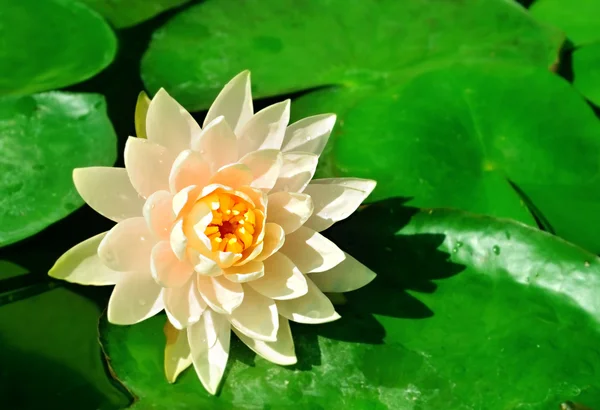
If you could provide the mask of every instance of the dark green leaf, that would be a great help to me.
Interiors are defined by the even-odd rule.
[[[74,168],[96,165],[112,165],[116,158],[116,136],[106,113],[104,97],[94,94],[76,94],[52,92],[29,96],[0,98],[0,145],[3,149],[0,164],[0,247],[32,235],[67,215],[83,204],[73,185],[71,173]]]
[[[573,58],[574,86],[590,101],[600,107],[600,41],[592,44],[584,46],[574,51]]]
[[[553,25],[564,30],[567,36],[574,44],[578,45],[600,40],[600,2],[596,0],[570,0],[566,2],[562,0],[536,0],[529,10],[539,20]]]
[[[95,10],[102,15],[116,27],[121,28],[132,26],[149,19],[169,9],[180,6],[191,0],[79,0]]]

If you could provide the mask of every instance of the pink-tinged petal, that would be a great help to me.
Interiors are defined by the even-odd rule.
[[[170,288],[177,288],[183,286],[190,278],[193,272],[193,267],[186,261],[179,260],[174,253],[168,241],[161,241],[154,246],[151,255],[151,273],[156,282],[163,287]]]
[[[129,177],[125,168],[97,167],[90,167],[86,168],[76,168],[73,172],[73,180],[76,188],[80,195],[89,206],[102,215],[116,222],[129,218],[141,216],[144,203],[144,199],[140,197],[130,182]]]
[[[205,203],[201,202],[195,204],[184,218],[183,227],[183,231],[191,247],[199,251],[208,250],[211,246],[210,241],[204,233],[207,227],[213,219],[211,208]]]
[[[175,328],[182,329],[198,321],[206,308],[206,304],[202,299],[197,289],[196,278],[192,277],[182,287],[163,289],[163,296],[166,312],[169,320]]]
[[[106,235],[101,242],[98,248],[98,256],[105,265],[114,270],[122,272],[137,271],[142,271],[149,272],[150,264],[150,256],[152,248],[156,241],[149,230],[143,217],[137,217],[124,220],[115,225]]]
[[[131,183],[135,189],[143,198],[147,198],[153,193],[160,190],[169,190],[169,173],[175,157],[164,147],[144,139],[129,137],[126,143],[124,153],[124,159],[127,172]]]
[[[166,378],[169,383],[174,383],[176,380],[179,374],[189,367],[192,363],[192,357],[188,341],[187,330],[178,330],[167,320],[164,327],[164,331],[166,338],[166,343],[164,357],[164,369]]]
[[[288,125],[290,114],[290,99],[267,107],[257,113],[236,133],[238,137],[238,153],[241,157],[250,152],[265,149],[275,149],[279,150],[284,137],[286,126]]]
[[[292,152],[283,154],[283,164],[276,183],[271,192],[285,191],[296,192],[302,192],[308,184],[314,175],[318,161],[318,156],[310,153]]]
[[[294,151],[309,152],[320,156],[328,140],[336,121],[336,116],[333,114],[323,114],[305,118],[294,123],[287,127],[281,150],[284,152]]]
[[[253,176],[253,180],[249,185],[254,188],[263,190],[267,192],[273,188],[279,176],[283,161],[281,152],[279,150],[271,149],[254,151],[247,154],[239,160],[239,163],[245,164],[250,170]]]
[[[173,252],[179,260],[185,260],[186,255],[186,251],[188,240],[183,230],[183,220],[178,220],[174,225],[171,231],[169,239],[170,245]]]
[[[281,191],[269,195],[268,200],[267,209],[268,221],[280,225],[287,235],[294,232],[308,220],[313,212],[313,201],[309,195],[302,193],[294,193]]]
[[[143,208],[143,215],[150,230],[158,239],[168,239],[170,231],[175,220],[175,215],[172,208],[173,196],[169,191],[157,191],[148,197]]]
[[[299,298],[280,301],[276,301],[279,314],[290,320],[300,323],[311,324],[317,324],[329,322],[336,320],[340,318],[339,314],[335,310],[331,302],[319,289],[311,280],[307,278],[308,290],[307,294]]]
[[[236,163],[221,168],[210,178],[209,183],[212,184],[219,184],[230,187],[235,189],[250,184],[253,180],[253,176],[248,166],[242,164]]]
[[[173,196],[172,205],[173,212],[176,217],[178,217],[182,214],[189,212],[189,211],[199,197],[201,196],[202,188],[192,185],[183,189]]]
[[[63,254],[55,263],[48,273],[50,277],[84,285],[94,285],[99,286],[116,284],[124,273],[112,270],[102,263],[97,252],[99,245],[107,233],[105,232],[88,239],[76,245]]]
[[[375,273],[348,254],[345,254],[345,260],[330,270],[324,272],[311,274],[310,277],[314,283],[318,286],[321,291],[339,293],[352,291],[360,288],[368,284],[376,277]]]
[[[108,319],[110,323],[121,325],[131,325],[142,321],[153,316],[163,310],[164,305],[161,293],[162,289],[154,280],[149,272],[128,272],[123,274],[120,280],[115,286],[110,298],[107,311]]]
[[[279,324],[278,317],[277,308],[274,301],[262,295],[246,285],[244,287],[244,299],[240,307],[228,316],[229,320],[234,327],[242,333],[251,338],[264,341],[272,342],[276,341],[276,337]]]
[[[241,266],[234,266],[223,271],[224,277],[228,280],[238,283],[242,283],[258,279],[264,275],[264,266],[262,262],[251,261]]]
[[[209,165],[212,174],[222,167],[236,162],[238,158],[237,140],[236,136],[223,116],[219,116],[205,126],[198,138],[192,141],[192,149],[200,153],[205,160]]]
[[[246,186],[241,187],[237,188],[237,193],[241,193],[247,196],[247,199],[243,196],[241,197],[247,200],[251,203],[256,207],[262,210],[266,208],[267,199],[268,197],[266,193],[259,189]]]
[[[273,342],[267,342],[250,338],[239,331],[235,327],[232,329],[244,344],[245,343],[253,351],[267,360],[273,363],[281,365],[292,365],[297,363],[292,335],[288,320],[279,315],[279,326],[276,338],[277,340]]]
[[[310,228],[300,227],[298,230],[286,237],[286,241],[280,251],[288,256],[297,267],[305,274],[313,272],[322,272],[330,269],[342,262],[345,258],[344,252],[330,240]]]
[[[255,257],[255,260],[262,261],[274,254],[283,246],[286,239],[285,233],[282,227],[275,223],[267,223],[265,227],[265,234],[263,242],[263,247],[262,251],[259,255]]]
[[[201,320],[188,328],[188,341],[191,351],[194,368],[202,384],[209,393],[215,395],[223,376],[228,359],[230,343],[231,328],[229,323],[225,317],[207,309],[202,316]]]
[[[243,71],[232,79],[221,91],[211,106],[206,116],[203,126],[207,127],[209,123],[218,117],[223,116],[232,129],[237,133],[242,126],[244,126],[253,115],[253,108],[250,79],[250,71]]]
[[[201,295],[204,300],[214,311],[225,314],[229,314],[236,310],[243,302],[244,296],[244,290],[240,284],[229,281],[221,276],[217,277],[212,277],[198,276],[198,288]]]
[[[365,198],[369,195],[376,186],[376,182],[372,180],[348,178],[335,178],[327,179],[313,180],[303,192],[311,196],[314,204],[314,210],[312,215],[306,223],[306,227],[310,228],[318,232],[322,231],[326,229],[336,222],[344,219],[351,215],[360,205]]]
[[[194,249],[188,249],[188,258],[193,265],[196,272],[201,275],[206,276],[217,276],[222,274],[222,270],[216,262],[205,255],[206,254],[201,253]]]
[[[169,187],[172,192],[178,192],[187,187],[192,186],[203,186],[208,183],[210,176],[210,171],[208,163],[203,159],[201,155],[191,150],[185,150],[178,155],[173,164],[169,177]]]
[[[163,89],[161,88],[156,94],[150,103],[146,117],[146,131],[148,140],[166,148],[175,155],[184,150],[190,148],[191,141],[194,136],[200,133],[200,127],[189,113],[178,103]]]
[[[307,280],[297,267],[293,264],[289,258],[281,253],[276,253],[264,261],[264,266],[265,272],[264,276],[248,283],[248,285],[261,294],[271,299],[280,300],[285,300],[298,298],[306,294],[308,290],[307,284]]]

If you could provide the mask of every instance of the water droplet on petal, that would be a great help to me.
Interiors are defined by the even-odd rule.
[[[144,306],[148,303],[147,302],[145,299],[141,299],[137,302],[141,305],[139,306]]]

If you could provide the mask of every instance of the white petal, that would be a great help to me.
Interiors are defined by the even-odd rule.
[[[128,272],[123,274],[121,279],[115,286],[109,301],[107,313],[109,322],[114,324],[125,325],[129,325],[137,323],[153,316],[163,310],[164,304],[161,295],[162,288],[156,283],[149,272]]]
[[[167,320],[164,327],[164,331],[166,338],[166,343],[164,357],[164,368],[166,377],[169,383],[174,383],[180,373],[189,367],[192,363],[192,359],[187,334],[187,330],[178,330]]]
[[[277,308],[274,301],[258,293],[248,286],[244,286],[244,299],[239,308],[229,315],[229,319],[232,325],[238,330],[251,338],[266,341],[275,342],[279,323],[278,318]]]
[[[169,237],[169,233],[175,220],[175,215],[172,208],[173,195],[167,191],[157,191],[148,197],[143,208],[143,215],[150,230],[158,239],[166,239]]]
[[[159,285],[169,288],[174,287],[181,287],[188,281],[193,272],[193,268],[188,262],[179,260],[174,253],[168,241],[161,241],[154,246],[151,255],[151,272],[154,278]]]
[[[302,192],[311,180],[315,172],[318,161],[318,156],[314,154],[297,152],[283,153],[283,164],[277,181],[272,191],[275,192],[281,191]]]
[[[239,187],[249,185],[253,180],[253,176],[248,166],[243,164],[235,163],[221,168],[210,178],[209,183],[212,184],[219,184],[230,187],[235,189]]]
[[[232,129],[237,133],[242,126],[253,116],[253,110],[250,79],[250,71],[243,71],[231,80],[221,91],[211,106],[206,116],[203,127],[207,127],[209,123],[219,116],[223,116]]]
[[[269,257],[278,251],[284,244],[286,238],[285,233],[282,227],[274,223],[267,223],[265,226],[265,234],[263,242],[263,247],[262,252],[258,255],[253,259],[257,261],[262,261]]]
[[[208,163],[203,159],[201,155],[191,150],[185,150],[180,153],[175,160],[169,175],[169,187],[172,192],[178,192],[189,186],[203,186],[208,183],[210,176],[210,171]]]
[[[168,182],[170,169],[174,159],[174,155],[170,154],[167,149],[161,146],[144,139],[129,137],[126,143],[124,153],[124,159],[127,172],[132,185],[135,189],[143,198],[147,198],[153,193],[160,190],[169,190],[169,186]]]
[[[345,254],[345,260],[330,270],[320,273],[311,274],[310,277],[314,283],[318,286],[321,291],[339,293],[352,291],[360,288],[368,284],[376,277],[375,273],[348,254]]]
[[[275,149],[280,150],[287,124],[288,125],[290,114],[290,99],[267,107],[255,114],[245,125],[239,132],[235,130],[238,137],[238,153],[240,157],[250,152],[262,149]]]
[[[124,219],[141,216],[144,199],[140,197],[130,182],[129,177],[125,168],[99,167],[90,167],[86,168],[76,168],[73,172],[73,180],[76,188],[80,195],[89,206],[102,215],[114,221],[118,222]]]
[[[51,277],[74,283],[86,285],[115,285],[123,273],[112,270],[102,263],[97,253],[98,247],[107,232],[104,232],[88,239],[76,245],[63,254],[55,263],[48,273]]]
[[[281,152],[279,150],[271,149],[267,149],[265,150],[254,151],[247,154],[239,160],[239,163],[245,164],[250,170],[253,176],[253,180],[249,185],[254,188],[264,190],[268,192],[275,184],[279,176],[283,161]]]
[[[300,297],[306,294],[308,290],[306,279],[297,267],[293,264],[289,258],[281,253],[276,253],[263,262],[265,267],[265,272],[264,276],[248,283],[256,291],[269,298],[277,300],[286,300]]]
[[[177,288],[169,288],[163,290],[163,296],[166,312],[170,322],[178,329],[182,329],[198,321],[206,308],[206,304],[202,299],[197,289],[196,278],[191,277],[184,286]]]
[[[194,265],[194,269],[198,274],[206,276],[216,276],[222,274],[222,270],[216,262],[194,249],[188,249],[188,257],[191,263]]]
[[[98,255],[104,264],[110,268],[121,272],[136,271],[142,271],[149,272],[150,262],[150,254],[155,241],[145,222],[144,217],[137,217],[124,220],[115,225],[106,235],[101,242],[98,248]]]
[[[183,230],[183,220],[178,220],[175,224],[172,229],[170,234],[169,241],[172,249],[177,258],[184,261],[186,254],[186,250],[188,242],[187,238]]]
[[[178,103],[163,89],[161,88],[156,94],[150,103],[146,118],[146,129],[148,140],[166,148],[175,155],[184,150],[190,148],[192,137],[200,133],[200,127],[189,113]]]
[[[286,130],[282,146],[282,151],[286,152],[291,151],[295,151],[310,152],[320,156],[328,140],[336,120],[335,114],[323,114],[302,119],[290,125]]]
[[[230,325],[226,318],[207,309],[202,316],[201,320],[188,328],[188,340],[191,350],[194,367],[201,382],[206,389],[211,394],[216,394],[218,388],[224,373],[228,358],[229,352],[231,330]]]
[[[238,158],[237,140],[236,136],[223,116],[219,116],[209,123],[203,130],[197,139],[192,141],[192,149],[200,153],[209,165],[212,174],[222,167],[236,162]]]
[[[297,231],[287,236],[285,243],[281,249],[281,252],[288,256],[301,272],[305,274],[313,272],[322,272],[330,269],[342,262],[345,257],[344,252],[334,243],[312,229],[304,227],[300,227]]]
[[[240,284],[229,281],[221,276],[217,277],[212,277],[198,276],[198,289],[205,302],[214,310],[219,313],[231,313],[235,310],[242,304],[244,297],[244,290]]]
[[[188,212],[195,203],[197,199],[202,195],[203,188],[192,185],[183,189],[174,195],[172,200],[173,212],[177,218],[178,217]]]
[[[268,195],[267,209],[268,222],[276,223],[282,227],[287,235],[295,231],[307,221],[313,212],[313,203],[311,197],[306,194],[287,192],[282,191]]]
[[[340,318],[339,314],[335,310],[331,302],[318,288],[311,280],[307,278],[308,290],[307,294],[299,298],[280,301],[276,301],[279,314],[290,320],[300,323],[311,324],[317,324],[329,322],[336,320]]]
[[[312,215],[306,223],[306,227],[313,229],[318,232],[322,231],[326,229],[336,222],[344,219],[351,215],[371,192],[375,188],[376,182],[371,180],[348,178],[325,179],[314,180],[305,188],[304,193],[311,195],[314,205],[314,211]]]
[[[254,280],[259,278],[264,275],[264,266],[262,262],[251,261],[241,266],[234,266],[224,270],[224,277],[228,280],[238,283],[242,283]]]
[[[295,353],[293,340],[288,320],[279,315],[279,326],[276,338],[278,339],[273,342],[267,342],[250,338],[234,328],[232,329],[240,339],[252,350],[270,362],[281,365],[292,365],[298,362]]]

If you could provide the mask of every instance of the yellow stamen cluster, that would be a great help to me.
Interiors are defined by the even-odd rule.
[[[212,247],[212,251],[222,251],[240,253],[252,245],[254,237],[256,218],[255,212],[247,202],[235,195],[224,193],[214,193],[204,199],[211,204],[213,219],[204,232],[206,236],[210,239]]]

